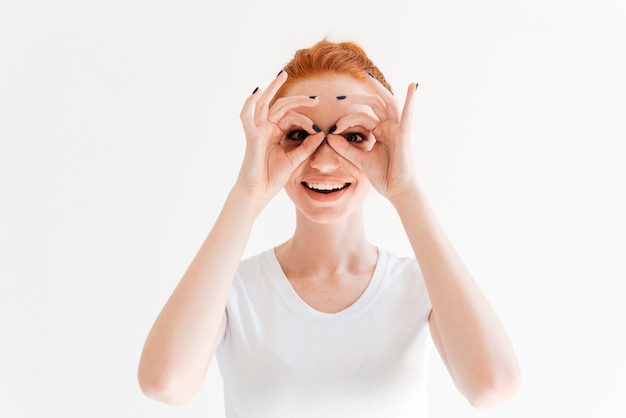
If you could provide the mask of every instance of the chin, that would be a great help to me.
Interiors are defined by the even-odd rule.
[[[309,222],[321,225],[332,225],[347,222],[362,222],[362,207],[342,210],[336,207],[320,208],[307,208],[297,207],[297,216],[300,218],[305,219]]]

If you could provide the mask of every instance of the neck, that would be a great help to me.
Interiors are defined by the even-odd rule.
[[[358,270],[371,267],[377,260],[377,249],[366,241],[362,212],[358,211],[344,220],[330,224],[315,223],[298,211],[296,217],[296,229],[292,238],[276,248],[276,253],[281,265],[293,275],[299,276],[304,275],[310,276],[334,274]]]

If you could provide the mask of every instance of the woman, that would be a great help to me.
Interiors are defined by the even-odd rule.
[[[384,77],[359,46],[349,42],[335,43],[325,40],[299,52],[264,92],[257,88],[246,101],[240,114],[247,143],[240,173],[212,230],[155,322],[143,349],[138,378],[145,394],[166,403],[180,405],[194,396],[215,353],[223,377],[227,417],[414,416],[425,413],[425,345],[428,332],[459,390],[476,407],[490,406],[511,396],[517,389],[520,374],[514,353],[503,326],[442,231],[416,176],[411,149],[411,124],[416,83],[409,85],[403,107],[398,103]],[[399,215],[416,257],[399,258],[365,241],[363,206],[371,187],[388,199]],[[296,208],[296,227],[292,238],[274,248],[240,261],[254,222],[265,206],[284,187]]]

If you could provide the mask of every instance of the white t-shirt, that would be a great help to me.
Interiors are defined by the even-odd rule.
[[[226,330],[216,354],[220,371],[223,377],[226,416],[230,418],[311,418],[426,417],[426,347],[430,345],[427,321],[431,305],[419,266],[414,258],[399,258],[379,248],[377,265],[369,285],[359,299],[343,311],[332,314],[319,312],[304,302],[289,283],[272,249],[241,261],[226,307]]]

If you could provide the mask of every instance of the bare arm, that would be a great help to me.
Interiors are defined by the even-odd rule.
[[[323,139],[323,134],[316,134],[312,129],[313,121],[291,110],[303,106],[317,105],[317,98],[295,96],[278,100],[270,111],[268,103],[287,75],[283,73],[263,92],[257,90],[247,99],[240,115],[246,136],[246,151],[236,184],[231,191],[215,224],[156,320],[146,340],[140,361],[138,375],[140,386],[146,395],[171,405],[181,405],[191,398],[201,385],[223,331],[225,310],[232,282],[256,217],[283,186],[294,169],[317,148]],[[286,130],[295,125],[311,133],[298,148],[286,152],[281,145]]]
[[[201,385],[219,339],[227,299],[234,275],[249,236],[256,215],[242,194],[232,190],[214,226],[156,320],[146,340],[139,367],[138,378],[143,391],[149,396],[166,403],[179,405],[187,401]]]
[[[484,407],[492,405],[513,395],[519,383],[519,369],[514,351],[507,335],[496,314],[445,235],[423,192],[418,186],[394,204],[399,214],[423,274],[433,308],[429,320],[433,340],[456,385],[475,407]]]

